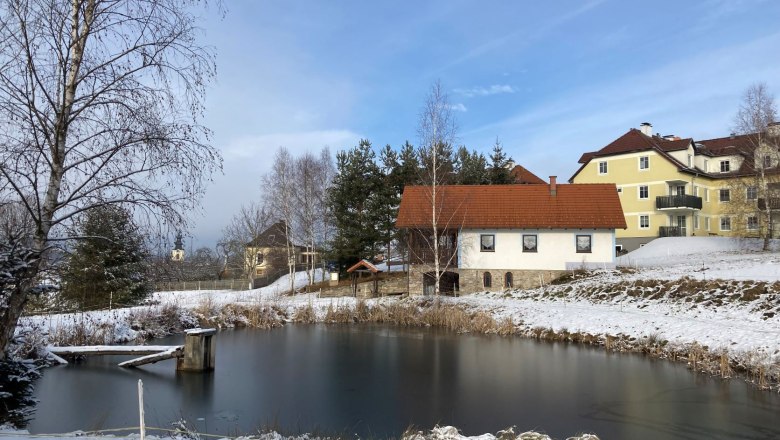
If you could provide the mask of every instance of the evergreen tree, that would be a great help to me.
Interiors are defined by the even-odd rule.
[[[108,205],[94,208],[87,211],[83,222],[79,227],[76,235],[80,237],[67,261],[67,265],[62,276],[62,287],[61,294],[64,301],[83,310],[88,309],[106,308],[113,306],[136,304],[150,292],[150,286],[146,283],[147,253],[142,237],[128,212],[120,207]]]
[[[456,154],[457,166],[457,183],[465,185],[479,185],[489,183],[486,158],[482,154],[475,151],[469,152],[465,146],[460,146]]]
[[[419,159],[421,166],[423,175],[428,176],[433,175],[434,162],[436,165],[437,185],[452,184],[455,180],[455,162],[453,156],[453,148],[451,144],[444,142],[436,142],[435,148],[431,147],[427,148],[422,147],[418,148]],[[433,154],[436,154],[436,160],[434,160]],[[425,180],[431,180],[426,178]]]
[[[402,191],[404,185],[400,178],[399,173],[401,166],[398,154],[387,144],[380,154],[381,167],[382,173],[381,177],[382,183],[375,194],[370,197],[371,205],[370,209],[376,217],[376,228],[379,236],[378,238],[383,245],[386,258],[389,258],[392,251],[393,243],[397,240],[399,232],[395,226]]]
[[[381,235],[376,229],[378,217],[376,210],[384,196],[380,194],[383,183],[382,174],[375,160],[375,155],[368,140],[363,139],[352,150],[339,152],[336,157],[337,172],[329,192],[328,202],[332,213],[336,230],[332,245],[333,257],[342,269],[362,258],[370,259],[376,254],[377,246],[381,240]]]
[[[508,167],[508,164],[511,159],[507,157],[506,153],[503,151],[503,147],[498,139],[496,139],[490,158],[491,163],[488,172],[490,184],[507,184],[514,183],[514,179]]]
[[[401,195],[405,186],[419,184],[420,178],[420,162],[416,153],[415,149],[412,144],[406,141],[402,147],[398,156],[398,166],[393,172],[392,183],[395,188],[397,193]]]

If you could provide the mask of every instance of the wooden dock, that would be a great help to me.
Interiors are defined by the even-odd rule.
[[[184,345],[172,346],[114,346],[102,345],[95,346],[48,347],[48,350],[59,363],[68,363],[62,357],[83,356],[114,355],[141,355],[141,357],[119,363],[119,367],[135,367],[143,365],[155,363],[163,360],[184,357]]]
[[[150,364],[169,359],[177,359],[176,366],[177,371],[210,371],[214,369],[216,348],[215,343],[216,328],[196,328],[185,331],[185,345],[166,346],[158,345],[118,346],[107,345],[59,347],[49,346],[48,350],[50,357],[61,364],[69,363],[62,357],[109,355],[134,355],[139,357],[119,363],[119,367],[126,367],[130,368]]]

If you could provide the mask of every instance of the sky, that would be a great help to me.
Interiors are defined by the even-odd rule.
[[[643,122],[651,122],[656,132],[700,139],[726,136],[732,131],[733,119],[746,87],[763,81],[780,97],[780,2],[769,0],[638,1],[616,0],[564,1],[350,1],[229,0],[223,17],[213,6],[202,12],[203,43],[213,47],[217,57],[218,79],[209,87],[203,123],[213,131],[213,143],[224,155],[224,173],[215,177],[194,217],[190,245],[214,247],[222,229],[242,204],[262,199],[260,179],[269,169],[275,151],[282,145],[295,154],[320,151],[326,145],[333,152],[353,147],[363,137],[378,149],[388,144],[397,149],[407,140],[416,145],[418,115],[431,85],[439,80],[458,116],[458,143],[487,154],[497,138],[515,161],[544,179],[554,174],[563,182],[577,170],[581,153],[598,149]]]

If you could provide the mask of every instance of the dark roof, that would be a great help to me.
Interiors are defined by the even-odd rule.
[[[271,226],[261,233],[253,240],[246,245],[250,247],[287,247],[286,230],[286,223],[283,221],[279,221]]]
[[[515,184],[546,184],[546,182],[522,166],[517,164],[510,172],[515,179]]]
[[[437,227],[446,228],[464,227],[469,228],[516,228],[575,229],[584,228],[603,229],[626,228],[626,223],[615,184],[557,184],[556,195],[552,195],[550,185],[450,185],[437,187],[437,205],[441,208]],[[406,186],[402,196],[396,226],[402,228],[431,227],[431,207],[430,186]]]
[[[689,148],[693,143],[693,139],[689,138],[678,138],[668,139],[658,136],[650,136],[646,135],[639,130],[633,128],[600,150],[583,153],[578,162],[582,164],[580,167],[569,180],[570,183],[584,168],[593,158],[645,151],[654,151],[674,164],[681,171],[694,171],[667,153],[669,152],[685,150]]]
[[[726,137],[697,141],[697,143],[705,147],[701,152],[711,156],[727,155],[740,154],[740,152],[750,152],[754,151],[757,144],[757,140],[755,135],[737,135]]]
[[[690,146],[693,140],[690,138],[668,140],[658,136],[648,136],[636,129],[630,129],[629,131],[601,149],[593,152],[584,153],[580,158],[579,163],[585,163],[594,157],[601,157],[627,153],[652,150],[660,150],[666,152],[685,150]]]

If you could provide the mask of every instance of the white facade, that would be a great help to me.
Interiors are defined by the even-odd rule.
[[[568,270],[580,268],[614,267],[616,262],[615,251],[615,230],[574,229],[560,230],[534,229],[468,229],[461,231],[458,237],[459,269],[508,270]],[[536,235],[537,252],[523,252],[523,235]],[[577,252],[577,236],[590,236],[591,252]],[[480,241],[482,235],[494,235],[494,251],[481,251]]]

